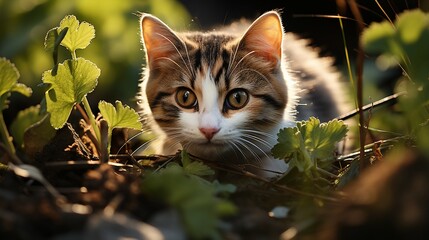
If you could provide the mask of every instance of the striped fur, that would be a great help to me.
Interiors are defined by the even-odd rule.
[[[275,170],[284,170],[285,166],[270,157],[270,149],[276,141],[276,134],[281,127],[294,125],[299,96],[304,100],[304,105],[298,105],[303,112],[297,115],[305,116],[309,114],[322,117],[323,121],[340,115],[338,100],[332,92],[339,90],[331,86],[337,85],[338,75],[330,69],[329,63],[315,56],[313,52],[293,36],[285,38],[279,14],[273,11],[264,14],[250,25],[239,24],[239,28],[245,29],[244,33],[230,30],[206,32],[192,32],[178,33],[173,31],[160,20],[150,14],[144,14],[141,19],[141,26],[142,41],[145,48],[147,62],[139,95],[140,105],[145,121],[158,137],[157,150],[159,154],[172,154],[182,147],[190,153],[204,159],[243,163],[263,164],[263,168],[271,168]],[[178,89],[187,89],[196,96],[197,103],[189,107],[182,107],[177,101]],[[292,55],[300,51],[310,57],[301,56],[301,61],[315,61],[320,63],[319,69],[306,69],[305,65],[288,58],[288,51]],[[232,108],[229,99],[236,90],[248,96],[246,104],[240,109]],[[320,88],[324,91],[306,92],[298,89],[297,85],[308,86],[312,89]],[[317,105],[317,99],[327,99],[322,107]],[[296,75],[305,75],[302,82],[296,81]],[[292,46],[297,49],[288,48],[288,40],[293,42]],[[234,95],[233,100],[238,96],[239,101],[244,95]],[[315,105],[320,113],[313,111]],[[320,77],[315,76],[320,71]],[[207,131],[214,132],[207,135]]]

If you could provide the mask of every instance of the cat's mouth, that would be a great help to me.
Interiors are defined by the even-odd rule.
[[[215,141],[211,140],[207,140],[203,141],[200,138],[200,140],[184,146],[189,153],[191,154],[207,160],[219,157],[221,155],[230,150],[230,148],[226,141],[221,141],[217,140]]]
[[[189,145],[194,149],[198,148],[198,150],[202,150],[203,151],[209,149],[220,149],[225,148],[226,145],[227,147],[227,142],[221,140],[215,139],[208,140],[206,139],[196,139]]]
[[[198,141],[195,143],[201,146],[224,146],[225,144],[225,142],[224,141],[214,140],[201,140],[203,141]]]

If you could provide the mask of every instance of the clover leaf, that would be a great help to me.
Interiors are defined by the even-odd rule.
[[[294,127],[294,128],[290,127],[292,128],[285,128],[280,130],[278,134],[278,143],[273,147],[272,152],[273,156],[274,156],[280,159],[287,159],[291,157],[292,157],[293,153],[299,150],[300,145],[300,141],[298,133],[298,129]]]
[[[120,101],[116,101],[114,106],[110,103],[104,101],[100,101],[98,106],[101,114],[106,121],[111,129],[118,128],[130,128],[138,130],[142,128],[142,124],[139,120],[139,116],[137,112],[133,109],[128,106],[124,106]]]
[[[332,156],[335,150],[337,144],[340,140],[344,138],[347,132],[347,126],[342,122],[337,120],[333,120],[326,123],[320,123],[320,120],[316,118],[310,118],[308,122],[304,125],[306,130],[309,135],[306,141],[306,148],[312,150],[311,155],[317,159],[324,160]]]
[[[42,78],[43,83],[49,85],[49,89],[45,93],[47,106],[47,110],[51,115],[51,119],[50,119],[52,126],[56,129],[63,127],[67,120],[74,105],[81,102],[86,95],[94,90],[97,84],[97,80],[100,75],[100,69],[93,63],[82,58],[78,58],[75,60],[67,60],[58,66],[58,70],[55,76],[51,70],[45,71]]]
[[[289,163],[289,171],[296,168],[301,172],[311,175],[309,172],[318,168],[322,162],[328,162],[334,156],[336,145],[342,138],[344,138],[348,130],[345,124],[341,121],[337,120],[333,120],[326,123],[322,123],[316,118],[312,117],[305,121],[299,121],[295,127],[284,128],[280,130],[278,134],[278,143],[272,148],[272,153],[274,157],[284,160]]]
[[[75,16],[69,15],[64,18],[60,23],[60,26],[56,29],[59,35],[65,28],[69,28],[68,29],[67,33],[64,38],[61,42],[61,45],[67,48],[72,54],[78,49],[85,49],[89,45],[91,41],[95,36],[95,31],[94,27],[90,24],[86,22],[79,22]]]
[[[98,105],[100,112],[103,117],[107,122],[108,126],[108,142],[107,149],[109,153],[110,151],[112,132],[114,128],[129,128],[138,130],[142,129],[142,124],[139,120],[139,116],[137,112],[133,109],[128,106],[124,106],[120,101],[116,101],[114,106],[109,103],[104,101],[100,101]]]

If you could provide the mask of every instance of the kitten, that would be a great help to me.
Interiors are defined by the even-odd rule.
[[[159,154],[173,154],[183,147],[189,153],[202,159],[240,163],[247,163],[247,170],[260,173],[265,176],[274,176],[273,172],[279,174],[287,170],[287,164],[271,157],[270,150],[277,141],[276,135],[281,128],[294,125],[296,120],[306,119],[311,116],[315,116],[324,121],[337,117],[344,112],[341,97],[345,96],[339,84],[339,75],[332,69],[330,61],[318,57],[317,52],[306,46],[307,42],[299,39],[293,34],[284,34],[280,16],[277,12],[271,11],[262,15],[250,25],[242,22],[234,24],[220,31],[202,32],[175,32],[153,15],[145,14],[141,17],[141,33],[147,61],[143,79],[140,85],[139,102],[146,123],[158,137],[156,145]]]

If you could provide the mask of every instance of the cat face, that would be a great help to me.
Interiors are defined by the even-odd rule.
[[[176,33],[156,17],[144,14],[141,20],[142,41],[146,52],[147,64],[142,85],[142,97],[144,112],[150,125],[164,133],[171,148],[178,142],[189,152],[200,157],[213,157],[213,154],[221,154],[230,152],[239,153],[250,152],[254,155],[258,151],[265,151],[271,147],[268,138],[273,138],[273,131],[282,121],[287,101],[287,87],[285,81],[285,72],[282,62],[282,49],[283,31],[279,15],[275,12],[268,12],[255,21],[244,34],[212,32]]]

